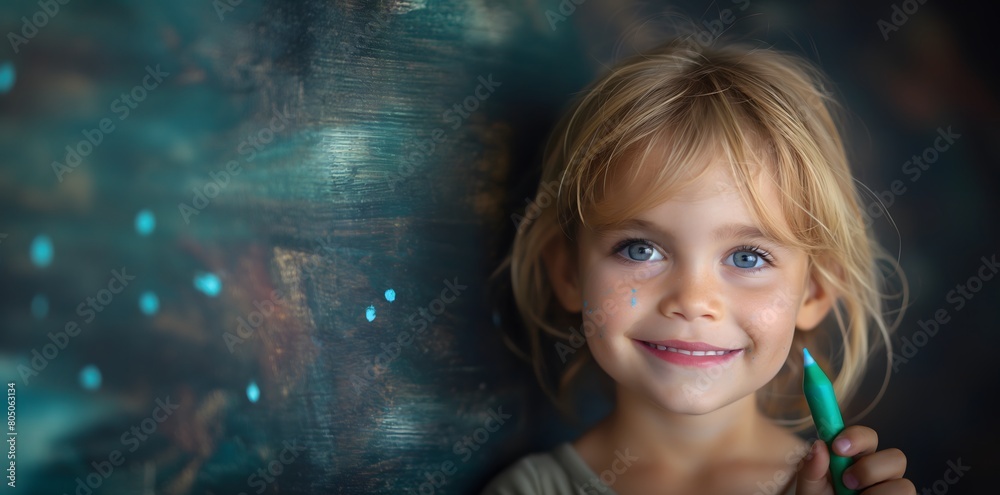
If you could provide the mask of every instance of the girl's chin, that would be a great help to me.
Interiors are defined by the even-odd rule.
[[[660,401],[661,407],[667,411],[677,414],[702,415],[716,411],[726,405],[725,401],[712,397],[683,396],[685,397],[673,398],[670,400]]]

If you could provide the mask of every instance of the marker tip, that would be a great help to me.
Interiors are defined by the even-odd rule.
[[[807,348],[803,348],[804,360],[804,364],[805,366],[814,365],[815,363]]]

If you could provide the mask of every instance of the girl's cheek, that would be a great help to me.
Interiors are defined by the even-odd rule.
[[[637,291],[630,279],[612,271],[605,271],[590,278],[584,287],[583,316],[588,321],[599,331],[597,335],[599,337],[608,332],[621,332],[627,325],[629,310],[635,307]]]
[[[768,297],[760,299],[744,300],[745,305],[739,311],[743,317],[740,325],[752,341],[755,349],[752,357],[771,357],[770,361],[777,363],[784,363],[794,335],[796,308],[792,303],[795,299],[771,291]]]
[[[767,370],[773,376],[778,373],[787,360],[795,332],[795,321],[798,307],[797,300],[792,293],[782,289],[761,292],[762,299],[754,301],[754,306],[743,311],[744,319],[742,325],[743,329],[753,343],[752,352],[747,355],[760,369]]]

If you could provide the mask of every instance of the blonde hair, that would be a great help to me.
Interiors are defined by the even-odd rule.
[[[812,332],[795,331],[794,351],[806,345],[830,376],[841,403],[847,403],[860,385],[869,356],[883,343],[889,360],[881,389],[867,412],[884,392],[891,364],[890,332],[899,324],[906,301],[905,279],[897,263],[880,248],[863,215],[860,186],[856,189],[834,113],[838,108],[820,71],[802,57],[740,44],[702,46],[691,37],[676,39],[624,60],[592,84],[573,103],[552,134],[546,148],[539,187],[516,232],[511,252],[493,275],[495,279],[509,275],[513,297],[527,337],[527,349],[513,348],[533,363],[539,383],[556,404],[580,369],[593,360],[584,345],[559,376],[556,392],[549,384],[548,367],[557,342],[568,342],[572,333],[561,328],[580,322],[580,313],[570,314],[557,302],[541,258],[560,234],[568,243],[580,227],[613,224],[663,201],[684,177],[697,176],[710,160],[700,159],[724,153],[742,195],[764,232],[808,254],[812,275],[839,296],[830,317]],[[780,374],[759,395],[762,409],[778,421],[805,428],[810,422],[800,390],[802,353],[792,351]],[[602,203],[604,186],[613,164],[623,163],[633,183],[641,170],[636,165],[660,143],[668,150],[641,194],[626,209],[612,210]],[[756,178],[761,164],[768,164],[769,177],[780,191],[781,215],[767,210]],[[890,311],[883,311],[884,300],[903,297],[894,322],[886,321]],[[899,294],[886,294],[889,273],[897,273],[903,286]],[[833,322],[839,330],[838,340],[829,332]]]

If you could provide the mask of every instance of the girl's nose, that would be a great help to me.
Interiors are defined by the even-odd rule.
[[[688,267],[680,267],[672,273],[666,275],[662,288],[662,296],[659,302],[659,311],[667,318],[694,321],[700,318],[704,318],[713,321],[720,319],[722,315],[722,306],[719,294],[720,286],[717,279],[717,274],[707,268]]]

